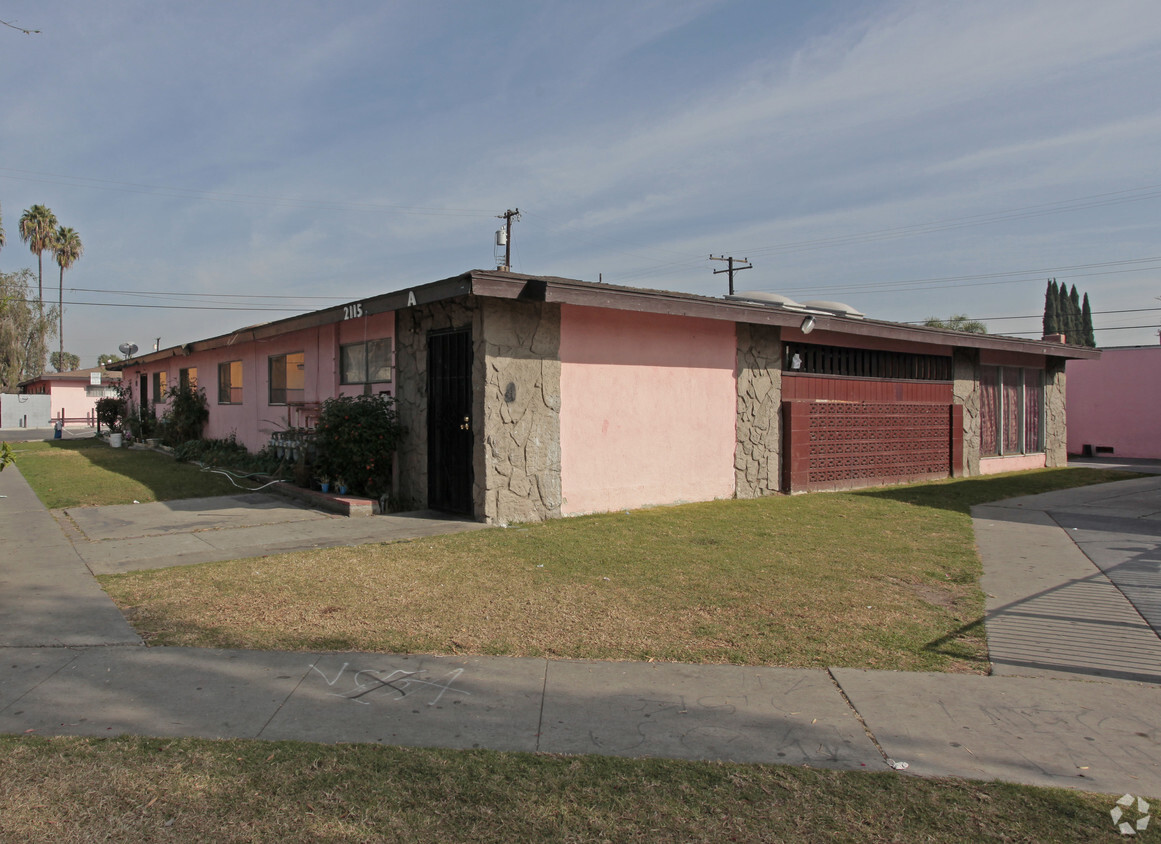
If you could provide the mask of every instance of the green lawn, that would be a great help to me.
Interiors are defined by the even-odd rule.
[[[100,582],[151,644],[233,648],[485,654],[821,667],[834,666],[905,670],[986,672],[988,668],[979,563],[967,510],[973,503],[1126,477],[1122,474],[1072,468],[848,493],[715,502],[567,519],[396,544],[330,549],[103,577]]]
[[[126,504],[134,501],[147,502],[236,494],[243,492],[222,475],[202,472],[195,465],[177,463],[167,455],[149,450],[124,448],[114,449],[102,440],[94,439],[56,440],[11,444],[17,467],[42,502],[51,509],[91,505]]]
[[[545,841],[690,842],[965,842],[1091,842],[1115,837],[1109,814],[1116,797],[1004,784],[918,778],[892,773],[841,772],[797,767],[685,762],[647,759],[414,749],[364,745],[328,746],[288,742],[0,737],[0,840],[28,842],[86,841],[327,842],[541,842]]]

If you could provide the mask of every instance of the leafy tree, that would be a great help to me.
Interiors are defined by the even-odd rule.
[[[29,248],[38,258],[38,300],[43,301],[43,276],[42,253],[52,248],[58,223],[55,214],[46,206],[37,204],[26,209],[20,220],[19,229],[21,240],[29,244]]]
[[[1096,347],[1094,330],[1093,326],[1091,309],[1087,292],[1083,295],[1082,310],[1082,332],[1084,345],[1092,348]]]
[[[56,233],[51,247],[60,270],[58,313],[59,324],[58,331],[60,350],[63,355],[63,277],[65,270],[69,268],[83,255],[84,247],[78,233],[70,227],[61,226]]]
[[[79,369],[80,365],[80,358],[76,354],[61,351],[51,353],[50,358],[50,363],[57,372],[73,371]]]
[[[15,392],[20,382],[41,374],[44,368],[45,338],[50,335],[55,319],[55,310],[43,313],[30,297],[31,270],[23,269],[14,273],[0,273],[0,392]]]
[[[928,317],[923,324],[928,327],[982,334],[987,334],[987,327],[983,322],[971,319],[966,314],[956,314],[945,320],[935,317]]]
[[[1048,280],[1045,296],[1045,304],[1042,328],[1044,336],[1061,333],[1060,326],[1059,293],[1056,280],[1053,278]]]
[[[97,366],[102,367],[108,364],[118,362],[123,359],[120,355],[113,353],[106,353],[98,356],[97,361]]]
[[[6,245],[6,241],[5,234],[2,223],[2,215],[0,215],[0,248]]]

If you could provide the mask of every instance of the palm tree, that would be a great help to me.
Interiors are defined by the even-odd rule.
[[[43,312],[43,279],[42,252],[51,248],[58,224],[55,214],[45,205],[34,205],[24,212],[19,223],[19,232],[22,241],[28,243],[31,251],[38,255],[38,297]]]
[[[64,271],[71,266],[83,255],[84,247],[78,233],[73,228],[61,226],[57,231],[50,247],[55,254],[55,259],[60,268],[59,309],[59,323],[58,327],[59,347],[62,358],[64,353],[63,332],[63,279]]]

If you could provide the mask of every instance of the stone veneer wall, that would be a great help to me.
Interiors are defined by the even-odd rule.
[[[428,408],[427,333],[435,330],[471,328],[473,344],[473,424],[478,433],[478,420],[484,419],[483,396],[477,385],[482,384],[485,361],[480,304],[474,296],[465,297],[400,309],[396,314],[396,408],[407,432],[398,451],[400,499],[425,508],[428,502],[428,483],[427,412]],[[473,498],[476,519],[483,517],[482,499],[483,451],[478,447],[474,449],[473,464],[475,491]]]
[[[486,521],[499,524],[534,521],[561,516],[560,380],[560,305],[502,300],[483,300],[483,331],[485,356],[483,438],[486,467],[476,478],[481,479],[482,515]]]
[[[953,356],[953,402],[963,407],[963,457],[962,466],[953,468],[953,476],[973,476],[980,474],[980,441],[981,433],[979,377],[980,373],[979,351],[972,349],[955,349]]]
[[[752,498],[777,493],[781,486],[781,434],[780,413],[782,394],[782,355],[780,330],[775,327],[737,323],[737,414],[735,460],[735,494],[737,498]]]
[[[1065,397],[1065,360],[1050,358],[1046,365],[1044,398],[1045,408],[1045,458],[1047,467],[1067,466],[1067,426]]]

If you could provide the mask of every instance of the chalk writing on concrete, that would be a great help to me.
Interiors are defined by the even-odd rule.
[[[401,700],[409,696],[420,701],[425,701],[427,706],[435,706],[447,694],[471,696],[469,691],[452,687],[465,670],[461,668],[454,669],[440,676],[430,675],[426,669],[411,671],[390,668],[382,669],[351,669],[351,665],[345,661],[333,679],[315,665],[310,666],[332,690],[329,694],[369,706],[373,699]]]

